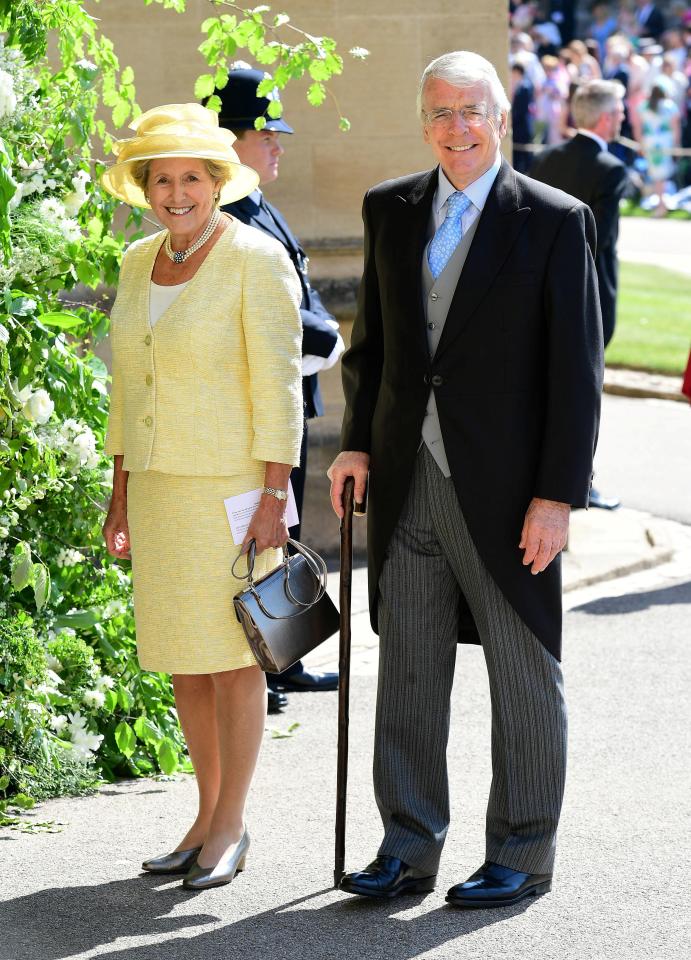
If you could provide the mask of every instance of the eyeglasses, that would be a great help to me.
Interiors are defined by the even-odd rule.
[[[483,105],[470,105],[456,110],[449,108],[440,108],[427,112],[423,112],[423,118],[425,124],[439,127],[450,126],[455,116],[459,116],[465,125],[471,127],[476,127],[481,125],[487,121],[489,114],[488,109]]]

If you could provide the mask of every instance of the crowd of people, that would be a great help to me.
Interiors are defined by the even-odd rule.
[[[643,0],[624,0],[618,3],[598,0],[590,5],[586,19],[569,24],[558,10],[559,4],[524,3],[510,5],[510,49],[514,167],[521,172],[530,172],[536,154],[544,147],[568,140],[577,128],[571,108],[573,94],[581,83],[598,78],[616,80],[624,86],[625,114],[619,138],[609,149],[627,165],[632,193],[639,192],[656,215],[664,216],[675,203],[673,196],[691,184],[691,153],[685,157],[683,148],[691,148],[691,8],[688,3],[672,3],[663,10]],[[581,36],[568,36],[577,29]]]

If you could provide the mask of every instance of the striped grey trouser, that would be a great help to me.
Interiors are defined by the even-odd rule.
[[[492,713],[492,780],[486,818],[486,859],[528,873],[552,873],[556,834],[565,780],[567,724],[560,665],[516,614],[490,576],[478,554],[464,521],[451,479],[445,478],[424,445],[418,456],[408,498],[390,544],[379,582],[380,662],[375,736],[374,787],[386,834],[378,853],[396,857],[425,872],[436,873],[449,822],[449,797],[446,758],[450,713],[450,700],[457,645],[459,595],[465,596],[479,631],[489,677]]]

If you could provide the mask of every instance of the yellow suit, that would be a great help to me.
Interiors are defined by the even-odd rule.
[[[281,244],[233,219],[181,295],[151,329],[149,322],[149,286],[153,266],[164,237],[162,232],[133,244],[124,258],[116,302],[112,310],[113,383],[106,453],[124,455],[123,469],[134,472],[151,470],[180,475],[229,475],[245,472],[251,460],[298,464],[302,431],[300,283]]]
[[[152,328],[148,320],[151,273],[164,236],[160,233],[131,245],[123,261],[117,298],[112,313],[113,381],[106,453],[124,456],[123,469],[128,471],[127,514],[132,552],[135,611],[139,660],[143,669],[184,674],[210,673],[249,666],[255,662],[233,610],[232,597],[243,585],[231,576],[230,566],[238,551],[231,539],[223,499],[262,486],[266,460],[298,465],[302,430],[300,283],[281,244],[233,219],[185,288]],[[279,551],[267,550],[258,559],[258,576],[280,561]]]

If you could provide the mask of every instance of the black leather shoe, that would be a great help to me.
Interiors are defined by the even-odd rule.
[[[597,489],[592,488],[589,495],[588,507],[610,510],[616,510],[621,504],[620,498],[612,497],[604,497]]]
[[[427,875],[396,858],[388,856],[377,856],[375,860],[362,871],[344,875],[339,885],[341,890],[355,894],[377,898],[392,898],[405,893],[419,893],[433,891],[436,881],[436,875]]]
[[[475,908],[499,907],[514,904],[527,897],[539,896],[551,890],[551,875],[531,874],[520,872],[492,862],[487,862],[465,882],[453,886],[447,893],[446,901],[454,907]]]
[[[323,673],[311,673],[302,669],[292,674],[267,675],[267,681],[269,688],[275,691],[292,692],[298,692],[302,691],[313,692],[331,691],[338,689],[338,673],[333,672]]]
[[[268,692],[268,705],[267,710],[268,714],[278,714],[288,705],[288,699],[285,694],[269,689]]]

